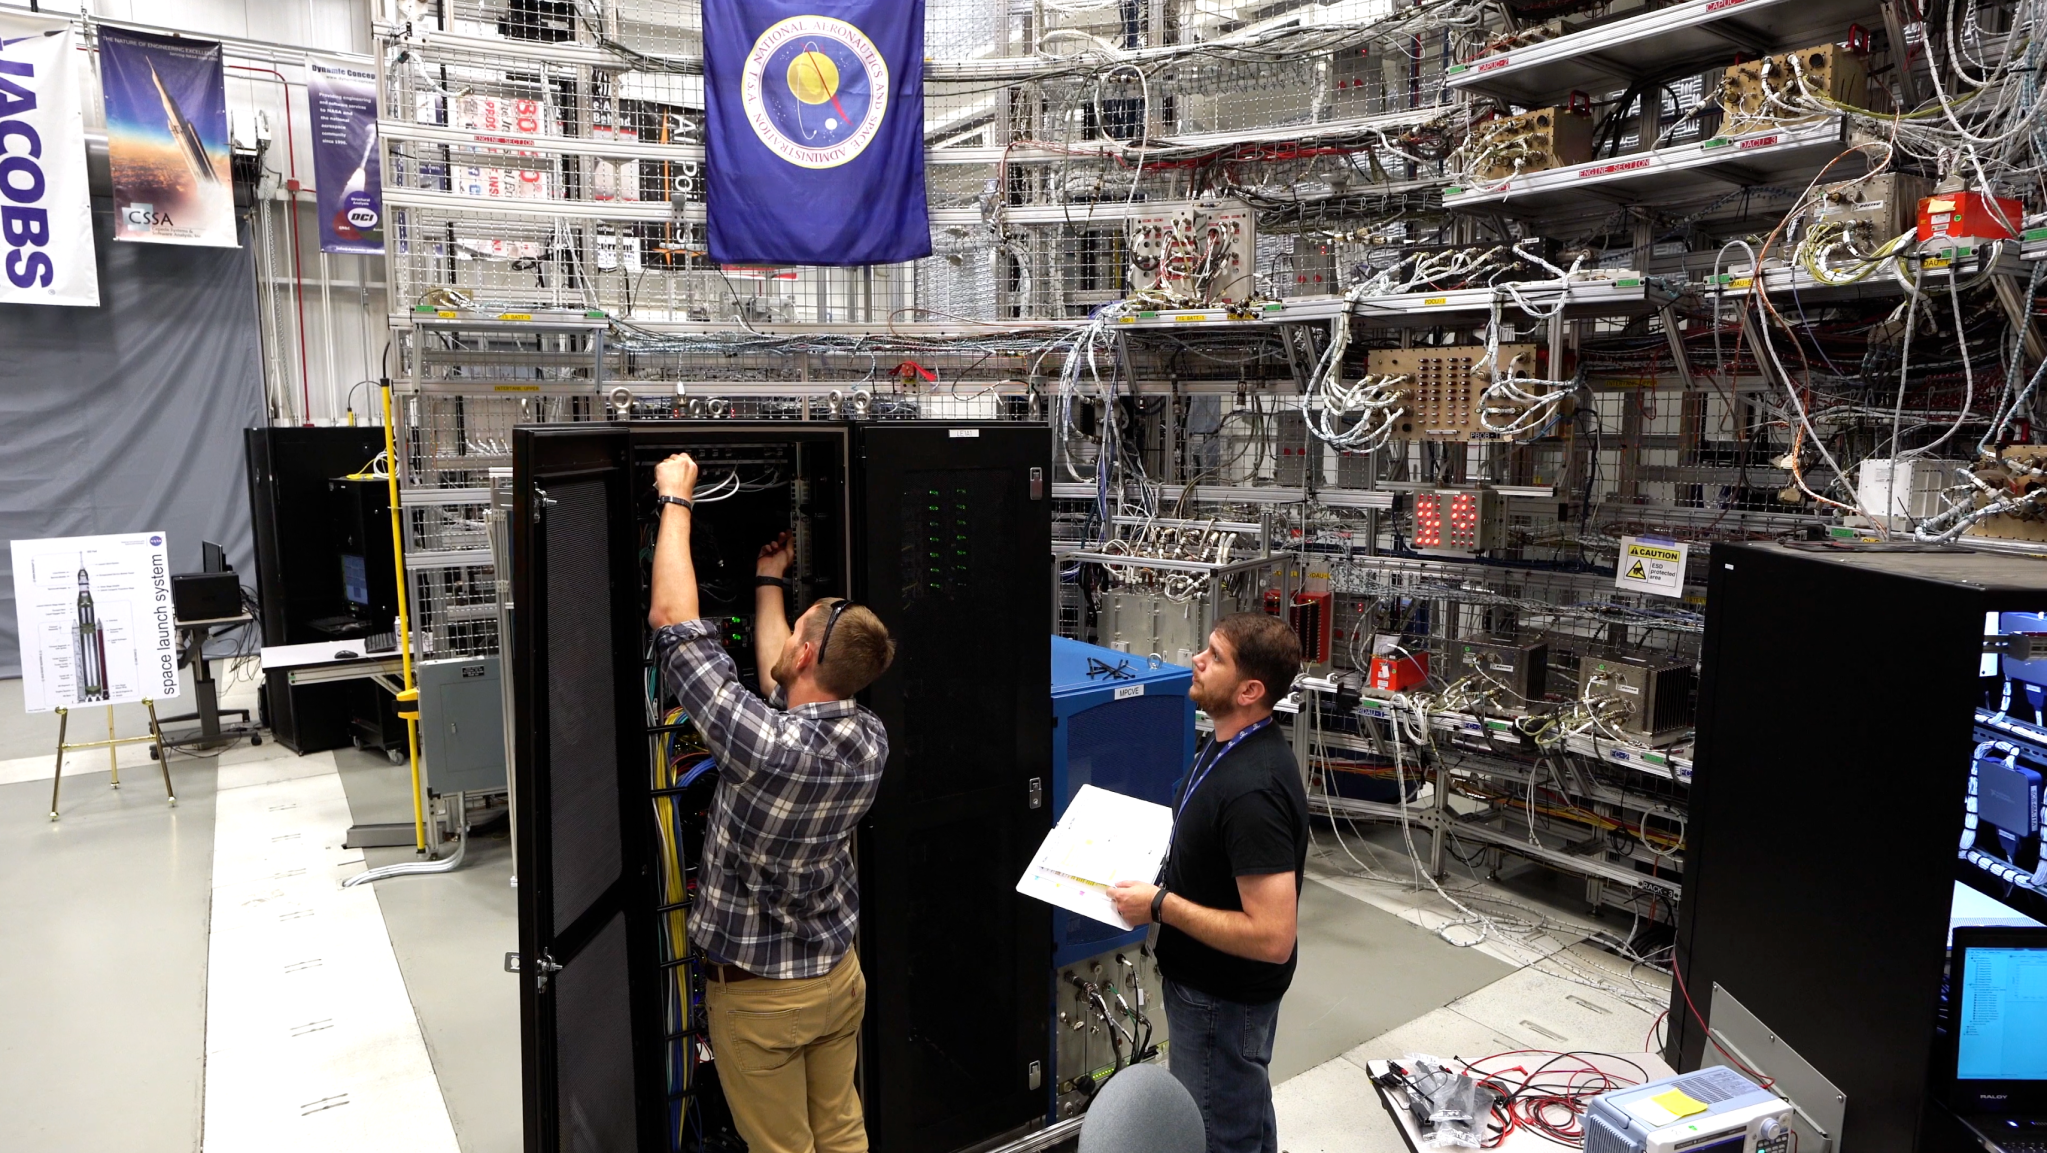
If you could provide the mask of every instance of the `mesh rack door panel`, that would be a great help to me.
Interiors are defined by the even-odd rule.
[[[616,914],[555,978],[556,1021],[574,1024],[557,1032],[556,1076],[558,1148],[563,1153],[609,1153],[636,1148],[634,1073],[632,1057],[632,1023],[627,974],[627,939],[625,914]]]
[[[551,484],[547,490],[554,503],[545,518],[548,747],[554,933],[561,933],[598,900],[623,872],[619,815],[615,682],[609,598],[600,592],[610,586],[607,487],[600,479]]]
[[[922,801],[1003,784],[989,758],[1009,751],[989,748],[991,719],[1013,716],[1019,666],[1017,630],[986,628],[987,613],[998,610],[1015,581],[1015,489],[1013,469],[961,469],[909,471],[901,498],[902,618],[899,641],[905,721],[905,757],[909,786]],[[971,676],[951,661],[923,658],[923,654],[952,652],[951,638],[966,635],[977,638],[975,661]]]

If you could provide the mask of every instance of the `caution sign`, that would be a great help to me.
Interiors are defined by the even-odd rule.
[[[1688,544],[1652,537],[1623,537],[1615,584],[1618,589],[1682,598]]]

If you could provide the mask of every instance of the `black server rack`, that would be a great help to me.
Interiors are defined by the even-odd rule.
[[[336,634],[314,626],[348,616],[334,526],[330,513],[329,480],[360,471],[384,450],[382,427],[304,428],[266,427],[245,430],[245,445],[264,645],[296,644],[336,639]]]
[[[1050,767],[1049,653],[1043,637],[1050,610],[1049,430],[1043,424],[835,423],[634,422],[517,429],[514,440],[512,676],[514,680],[526,1144],[528,1151],[670,1150],[676,1094],[665,1062],[674,1031],[672,970],[662,962],[662,897],[653,806],[643,532],[653,521],[652,464],[675,450],[699,456],[710,478],[719,459],[776,459],[792,472],[786,493],[750,492],[760,530],[744,536],[738,508],[708,503],[694,520],[705,616],[731,615],[726,640],[748,676],[752,557],[761,540],[781,526],[800,531],[798,608],[816,596],[849,595],[879,614],[899,642],[896,663],[861,698],[886,724],[891,749],[877,801],[857,840],[862,914],[858,946],[869,989],[859,1079],[872,1147],[898,1153],[950,1153],[1029,1126],[1042,1118],[1050,912],[1013,889],[1051,821],[1044,794]]]
[[[369,626],[339,627],[350,620],[330,503],[329,480],[359,471],[384,450],[381,426],[316,428],[268,427],[245,429],[245,450],[254,541],[262,643],[270,646],[324,641],[370,632]],[[268,673],[262,688],[264,719],[281,745],[302,754],[347,746],[351,739],[351,717],[368,692],[388,700],[390,695],[363,681],[294,686],[285,672]]]
[[[2032,558],[1923,546],[1864,551],[1814,545],[1714,545],[1711,555],[1694,764],[1674,956],[1683,989],[1672,994],[1665,1056],[1679,1071],[1732,1062],[1714,1043],[1740,1051],[1804,1109],[1841,1117],[1831,1147],[1865,1153],[1902,1153],[1939,1147],[1952,1120],[1927,1099],[1954,886],[1959,881],[2016,905],[2021,899],[1957,855],[1982,709],[1986,613],[2047,611],[2047,566]],[[1804,1066],[1832,1085],[1820,1092]],[[1803,1145],[1820,1147],[1808,1128]]]

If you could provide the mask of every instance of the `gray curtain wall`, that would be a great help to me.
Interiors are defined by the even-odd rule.
[[[101,304],[97,309],[0,305],[0,541],[162,529],[169,538],[173,571],[198,571],[201,540],[221,542],[245,585],[256,585],[241,430],[264,423],[265,406],[251,250],[229,249],[112,242],[112,201],[105,152],[96,148],[89,154]],[[0,678],[21,675],[11,565],[0,561]]]

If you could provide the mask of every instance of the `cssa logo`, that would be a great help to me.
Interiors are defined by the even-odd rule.
[[[0,59],[0,236],[9,250],[1,264],[10,283],[19,288],[48,287],[54,280],[55,266],[49,253],[29,250],[47,247],[50,237],[47,209],[38,207],[48,189],[40,164],[43,144],[35,127],[18,117],[37,109],[37,93],[23,82],[34,80],[34,66],[26,62]]]
[[[150,232],[157,227],[174,227],[174,222],[169,214],[154,211],[152,203],[134,203],[124,210],[124,219],[132,231]]]

